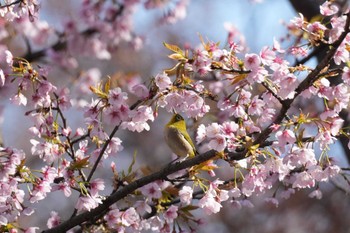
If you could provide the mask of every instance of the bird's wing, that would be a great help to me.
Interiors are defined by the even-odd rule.
[[[191,137],[189,135],[186,131],[184,132],[181,131],[181,133],[187,141],[191,145],[195,152],[195,147],[193,142],[192,141]]]

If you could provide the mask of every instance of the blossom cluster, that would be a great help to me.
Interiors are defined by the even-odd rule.
[[[172,53],[169,57],[177,62],[173,68],[162,71],[151,79],[147,87],[138,77],[132,77],[126,85],[113,86],[111,79],[101,82],[101,72],[94,67],[79,76],[85,81],[74,87],[60,88],[46,78],[49,70],[41,67],[37,69],[26,59],[14,57],[7,47],[2,48],[4,69],[0,69],[0,85],[8,90],[11,103],[31,109],[25,113],[34,122],[29,130],[32,135],[30,156],[40,159],[43,165],[41,169],[31,170],[26,164],[27,155],[23,151],[11,147],[1,148],[0,185],[0,230],[16,232],[15,222],[23,215],[32,215],[37,202],[45,200],[50,192],[60,192],[66,197],[72,197],[73,191],[78,194],[72,219],[78,214],[92,213],[98,207],[106,208],[91,218],[94,224],[79,222],[94,232],[95,222],[107,229],[120,232],[149,230],[164,232],[193,230],[204,222],[202,218],[194,215],[197,209],[203,210],[202,215],[218,214],[226,202],[234,208],[253,207],[252,196],[264,196],[266,201],[275,205],[300,189],[311,189],[310,197],[322,198],[320,183],[327,182],[342,171],[330,156],[330,147],[342,135],[348,136],[340,112],[347,109],[350,98],[350,58],[347,49],[350,45],[350,15],[336,15],[339,9],[328,0],[320,8],[322,16],[331,16],[329,26],[319,21],[307,22],[301,14],[287,25],[291,35],[303,37],[287,50],[276,40],[256,53],[246,53],[244,41],[232,25],[224,25],[228,31],[228,46],[222,49],[218,43],[201,41],[201,45],[194,48],[182,49],[175,45],[163,43]],[[150,124],[158,116],[160,107],[170,113],[184,114],[197,127],[195,140],[199,155],[192,160],[214,151],[211,159],[166,176],[153,178],[162,173],[134,168],[135,157],[127,170],[119,171],[110,158],[118,160],[125,145],[115,132],[124,130],[138,133],[151,130]],[[65,24],[63,33],[57,36],[66,38],[65,55],[53,49],[47,51],[47,56],[58,64],[70,68],[75,66],[74,58],[67,60],[64,56],[81,52],[102,59],[110,59],[111,53],[122,41],[138,43],[139,38],[132,33],[132,16],[138,1],[124,1],[115,5],[110,1],[85,1],[80,9],[80,16],[87,30],[82,32],[76,22],[70,21]],[[322,45],[332,45],[328,54],[333,54],[329,59],[315,67],[310,67],[304,64],[291,65],[290,57],[296,60],[308,56],[310,47],[317,48]],[[29,37],[39,45],[54,33],[43,22],[33,23]],[[170,23],[185,17],[188,0],[179,0],[162,21]],[[114,180],[112,195],[106,195],[106,179],[93,177],[102,166],[110,167]],[[80,111],[85,123],[73,131],[66,113],[73,108]],[[53,210],[47,222],[47,227],[53,230],[66,220]],[[313,114],[308,108],[298,104],[308,100],[321,102],[318,114]],[[107,206],[104,201],[125,190],[131,190],[120,199]],[[164,7],[164,2],[148,0],[144,3],[146,8]],[[332,69],[328,65],[331,60],[345,68]],[[328,79],[339,75],[342,82],[334,83]],[[18,25],[18,30],[29,22],[24,19]],[[30,227],[26,232],[35,232],[38,227]],[[227,176],[221,178],[219,169],[223,170]],[[27,1],[28,7],[35,6],[35,2]],[[216,163],[222,163],[228,166],[221,169]],[[10,21],[12,12],[8,12],[5,17]],[[24,191],[21,185],[25,185],[28,192]],[[183,162],[174,162],[173,167]],[[145,178],[150,178],[144,185]]]

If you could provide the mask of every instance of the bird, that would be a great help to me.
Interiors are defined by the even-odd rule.
[[[164,137],[167,144],[174,154],[175,153],[177,156],[187,158],[187,157],[191,158],[195,156],[197,152],[196,151],[194,144],[191,139],[191,138],[188,133],[186,128],[186,124],[184,118],[179,114],[174,114],[168,123],[165,125],[164,130]]]

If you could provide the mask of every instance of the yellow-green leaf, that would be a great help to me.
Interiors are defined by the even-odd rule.
[[[90,85],[90,90],[99,97],[102,98],[108,98],[108,95],[104,92],[102,91],[98,88],[91,86]]]
[[[169,44],[165,42],[163,42],[163,45],[168,49],[176,53],[182,54],[183,56],[183,51],[176,45]]]
[[[183,61],[181,60],[186,60],[186,59],[182,54],[176,53],[174,53],[168,56],[169,58],[174,60],[178,60]]]
[[[136,149],[133,155],[133,159],[128,169],[128,173],[129,175],[132,171],[132,170],[134,163],[135,165],[137,152]]]
[[[89,157],[84,157],[86,158],[82,159],[72,162],[70,166],[70,169],[75,170],[75,169],[79,169],[87,167],[89,163]]]
[[[180,63],[176,64],[174,67],[164,70],[164,72],[169,76],[175,75],[177,72],[178,66],[179,68]]]
[[[107,93],[109,92],[111,84],[111,79],[109,76],[104,86],[104,92]]]

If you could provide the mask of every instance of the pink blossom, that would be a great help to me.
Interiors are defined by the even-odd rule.
[[[308,172],[304,171],[299,173],[294,174],[295,180],[293,183],[292,187],[295,188],[310,188],[315,186],[315,180]]]
[[[345,84],[350,85],[350,71],[349,67],[345,66],[343,69],[342,80],[343,78],[344,83],[347,83]]]
[[[51,93],[56,90],[57,90],[57,87],[56,87],[51,83],[47,81],[44,80],[40,82],[37,89],[38,90],[38,94],[41,95],[46,95]]]
[[[131,207],[132,208],[128,208],[125,212],[122,213],[121,218],[121,224],[128,227],[129,226],[133,225],[138,224],[140,220],[140,216],[139,215],[136,211],[135,208]]]
[[[224,136],[219,134],[220,135],[216,135],[212,140],[211,139],[208,145],[209,148],[220,152],[221,151],[223,151],[226,147],[227,146],[225,137]]]
[[[125,102],[128,98],[126,93],[121,91],[123,90],[118,87],[111,90],[109,90],[108,99],[110,104],[114,106],[119,106],[125,104]]]
[[[171,80],[170,79],[166,73],[164,71],[162,74],[158,74],[155,78],[155,82],[161,92],[162,91],[168,89],[172,84]]]
[[[168,11],[161,20],[160,22],[163,23],[168,23],[173,24],[177,21],[185,18],[187,13],[186,12],[187,5],[189,4],[189,0],[181,0],[177,2],[175,6]]]
[[[344,31],[344,28],[346,20],[346,16],[343,15],[339,17],[335,16],[332,17],[331,20],[332,29],[329,32],[330,36],[329,41],[329,43],[331,43],[335,42]]]
[[[331,135],[331,132],[327,131],[321,131],[316,135],[315,140],[316,141],[320,142],[320,148],[323,149],[327,148],[329,145],[334,143],[336,139],[335,137]]]
[[[105,117],[106,115],[106,120],[109,124],[116,125],[120,124],[120,123],[128,118],[129,109],[127,106],[123,105],[115,106],[113,105],[109,107],[104,111]]]
[[[21,105],[26,106],[27,104],[27,98],[21,93],[19,93],[10,98],[10,100],[13,104],[17,105]]]
[[[242,186],[241,190],[244,195],[248,197],[252,195],[255,192],[259,193],[263,192],[267,189],[271,188],[272,187],[271,183],[267,182],[266,177],[267,177],[265,165],[261,165],[259,166],[252,166],[249,173],[244,177],[244,181],[242,182]]]
[[[255,83],[262,83],[265,79],[265,78],[268,74],[268,72],[264,67],[260,66],[250,72],[247,76],[246,80],[251,84]]]
[[[267,65],[271,65],[276,56],[275,52],[271,50],[268,46],[264,46],[266,47],[263,47],[260,53],[261,60],[262,64]]]
[[[338,12],[339,8],[334,4],[328,1],[325,1],[320,7],[320,11],[322,15],[326,16],[330,16],[336,14]]]
[[[248,108],[248,114],[251,115],[255,115],[259,116],[262,115],[263,111],[263,107],[265,106],[265,102],[257,97],[259,96],[254,96]]]
[[[97,178],[90,182],[90,191],[92,196],[96,196],[97,195],[99,191],[101,191],[105,189],[104,180],[100,178]]]
[[[158,184],[154,182],[151,183],[146,185],[140,188],[141,193],[145,196],[151,199],[154,198],[154,199],[158,199],[162,197],[162,191]]]
[[[252,96],[251,92],[247,91],[243,89],[242,89],[239,95],[239,98],[238,103],[242,105],[245,105],[250,103],[251,101],[251,94]]]
[[[100,102],[97,98],[96,100],[92,100],[90,104],[88,106],[84,106],[84,117],[87,118],[95,119],[99,113],[100,111]]]
[[[202,76],[206,75],[208,72],[212,71],[211,66],[211,61],[208,56],[207,51],[197,51],[197,53],[203,53],[206,55],[201,55],[197,57],[197,58],[194,62],[192,66],[193,70],[198,73]]]
[[[61,223],[61,219],[58,214],[57,212],[53,211],[51,211],[50,216],[50,217],[47,222],[47,227],[50,229],[57,226]]]
[[[35,232],[41,229],[38,227],[30,227],[26,229],[25,229],[24,233],[37,233]]]
[[[312,198],[321,199],[322,197],[322,193],[319,189],[317,189],[313,191],[308,195],[311,199]]]
[[[227,39],[228,43],[230,46],[231,51],[238,53],[242,51],[244,46],[245,46],[245,39],[244,37],[238,29],[238,28],[231,23],[229,22],[225,22],[224,24],[224,28],[228,33]],[[237,42],[238,40],[238,43],[235,43],[235,41]]]
[[[207,134],[206,133],[206,128],[204,124],[200,124],[197,129],[196,140],[197,144],[201,143],[204,139],[205,140]]]
[[[31,151],[33,155],[37,155],[47,163],[51,163],[55,161],[59,156],[61,152],[60,153],[59,148],[57,144],[55,144],[47,142],[40,142],[33,139],[30,140],[30,141],[33,146],[32,145]]]
[[[273,38],[273,51],[277,51],[279,53],[283,53],[286,51],[282,49],[280,43],[275,39],[277,38]],[[303,17],[300,13],[298,14],[302,17],[300,18],[296,18],[298,17],[294,18],[298,20],[294,21],[297,22],[298,27],[299,26],[302,26],[303,21]],[[275,62],[276,57],[274,60]]]
[[[185,104],[183,100],[183,96],[178,92],[169,92],[171,93],[167,94],[160,104],[161,107],[166,107],[167,111],[170,112],[174,111],[175,110],[180,110],[184,109],[183,105]]]
[[[320,35],[324,33],[324,32],[327,28],[321,23],[317,21],[312,23],[311,23],[307,25],[307,30],[312,33],[314,34],[318,34]]]
[[[121,222],[120,218],[122,214],[122,212],[121,212],[117,209],[113,209],[109,211],[104,217],[104,219],[109,227],[113,229],[115,229],[116,225],[120,223]]]
[[[152,207],[146,202],[148,201],[136,201],[135,205],[134,205],[136,209],[137,213],[139,213],[141,216],[146,213],[151,213],[152,211]]]
[[[4,86],[5,82],[5,75],[2,69],[0,69],[0,87]]]
[[[243,106],[242,106],[237,103],[237,104],[232,105],[230,109],[229,110],[229,115],[232,116],[232,115],[238,118],[245,118],[247,114]]]
[[[329,125],[329,129],[332,136],[337,136],[339,133],[343,125],[344,121],[344,120],[338,117],[334,117],[336,118],[331,119]]]
[[[242,206],[242,207],[253,208],[254,208],[254,207],[253,203],[249,200],[247,199],[245,199],[240,202]]]
[[[165,211],[164,215],[164,219],[165,219],[167,223],[172,223],[178,216],[177,212],[178,210],[178,206],[174,205],[172,205]]]
[[[84,210],[91,211],[89,210],[96,208],[99,204],[103,203],[102,202],[101,198],[96,196],[96,197],[91,196],[87,195],[88,196],[81,196],[79,197],[77,202],[75,206],[76,209],[80,211]]]
[[[85,48],[86,48],[85,54],[91,54],[95,56],[97,58],[103,60],[107,60],[111,59],[111,54],[108,50],[107,48],[107,44],[97,38],[91,38],[87,41],[86,41],[87,43]]]
[[[124,149],[122,145],[122,142],[118,137],[114,137],[110,140],[110,144],[109,142],[106,152],[109,154],[116,154],[118,152],[122,151]]]
[[[265,202],[268,203],[272,204],[273,206],[277,208],[279,204],[279,201],[275,198],[265,198]]]
[[[58,190],[63,191],[63,193],[66,197],[70,197],[72,193],[72,190],[70,186],[67,182],[62,182],[64,183],[61,183],[57,185],[53,186],[52,191],[54,191]]]
[[[44,181],[52,183],[54,180],[55,177],[56,179],[57,173],[57,169],[53,167],[48,166],[44,166],[41,170],[42,174],[42,180],[44,180]]]
[[[328,181],[328,178],[334,177],[335,176],[341,172],[341,168],[339,166],[335,165],[329,165],[331,166],[327,166],[324,170],[324,174],[328,177],[325,181]]]
[[[290,48],[290,50],[291,54],[295,56],[299,56],[304,57],[308,55],[308,50],[306,48],[302,47],[294,47]]]
[[[147,121],[154,121],[154,113],[151,107],[144,106],[140,106],[135,110],[131,111],[129,114],[132,119],[128,122],[123,122],[121,126],[125,129],[132,131],[142,132],[144,130],[148,131],[149,129],[150,131],[150,127]]]
[[[154,0],[147,0],[144,4],[145,8],[147,9],[160,8],[164,6],[165,4],[165,2],[161,2]]]
[[[203,208],[205,213],[209,215],[213,213],[216,213],[220,211],[221,207],[222,207],[221,202],[224,201],[228,200],[229,196],[229,192],[226,190],[219,190],[217,186],[223,183],[221,180],[216,180],[212,182],[211,182],[208,190],[205,194],[199,201],[198,203],[199,207]]]
[[[200,117],[204,115],[205,113],[209,111],[209,106],[205,103],[203,98],[199,95],[193,91],[190,91],[185,90],[181,91],[177,91],[171,92],[164,97],[159,104],[161,107],[165,107],[166,108],[168,112],[184,112],[187,116],[188,117]]]
[[[279,131],[276,133],[277,143],[274,143],[277,145],[282,148],[283,147],[287,144],[292,144],[296,142],[296,138],[294,134],[291,130],[287,129],[286,130],[280,131]]]
[[[238,188],[236,187],[232,189],[229,191],[229,196],[235,198],[237,198],[241,196],[241,190]]]
[[[33,190],[31,194],[30,201],[32,203],[33,203],[37,202],[46,198],[47,194],[47,193],[51,192],[51,187],[50,183],[52,182],[48,182],[44,180],[40,180],[37,184],[36,183]]]
[[[280,181],[284,180],[287,175],[289,175],[291,168],[290,164],[285,162],[286,158],[285,156],[284,160],[281,158],[277,157],[273,157],[266,160],[265,165],[266,169],[273,173],[279,174],[278,175],[278,180]]]
[[[291,188],[287,188],[289,189],[284,190],[281,192],[280,192],[279,196],[285,199],[289,199],[291,195],[295,193],[295,189]]]
[[[82,94],[89,94],[90,92],[90,87],[96,85],[96,83],[99,83],[101,78],[101,73],[99,69],[97,68],[91,68],[81,74],[78,78],[79,82],[79,86],[78,84],[77,87],[78,91]]]
[[[210,138],[214,138],[215,137],[222,132],[222,126],[217,123],[214,123],[210,124],[210,125],[206,127],[206,136]]]
[[[230,121],[228,122],[224,122],[222,125],[222,134],[223,132],[226,137],[234,137],[235,135],[235,134],[239,128],[239,126],[236,122]]]
[[[13,56],[11,52],[12,51],[6,50],[5,51],[5,60],[8,65],[11,66],[13,65]]]
[[[85,156],[86,151],[87,153],[88,140],[82,140],[84,141],[80,141],[79,144],[79,149],[77,150],[75,154],[76,156],[76,158],[81,159],[83,159]]]
[[[198,205],[201,209],[202,207],[204,211],[207,215],[210,215],[214,213],[218,213],[220,210],[222,206],[214,197],[209,191],[199,200]]]
[[[187,186],[183,186],[179,192],[179,195],[181,203],[186,204],[184,205],[189,205],[192,199],[193,189],[191,187]]]
[[[283,163],[287,165],[292,169],[297,168],[299,168],[303,166],[309,167],[317,164],[317,162],[314,150],[313,149],[305,148],[296,148],[298,149],[294,149],[293,152],[287,155],[283,158]]]
[[[346,50],[344,45],[341,45],[337,50],[334,56],[334,61],[336,65],[340,65],[342,61],[343,62],[346,63],[349,59],[349,52]]]
[[[0,216],[0,224],[4,226],[6,226],[8,224],[8,220],[6,216],[2,216],[4,215],[2,213]]]
[[[260,57],[256,54],[246,54],[245,57],[244,62],[244,66],[245,64],[246,69],[251,70],[257,70],[261,63]]]
[[[62,134],[67,137],[69,137],[72,131],[72,130],[69,126],[66,128],[62,129]]]
[[[142,98],[147,98],[149,95],[149,91],[147,87],[145,85],[141,84],[136,84],[131,87],[131,93],[135,94],[137,97]]]

